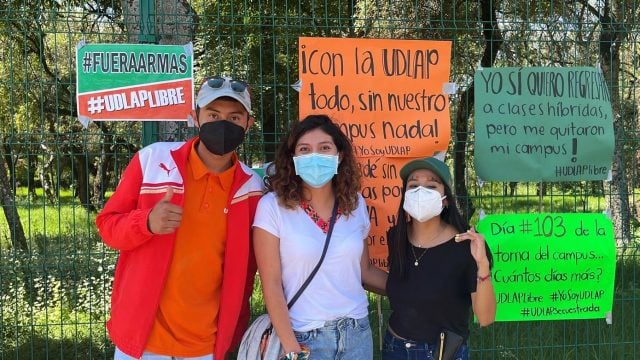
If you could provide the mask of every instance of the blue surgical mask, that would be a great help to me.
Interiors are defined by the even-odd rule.
[[[305,183],[314,188],[319,188],[329,182],[337,172],[338,164],[338,155],[328,155],[315,153],[307,154],[306,155],[294,156],[293,159],[296,174],[300,176]]]

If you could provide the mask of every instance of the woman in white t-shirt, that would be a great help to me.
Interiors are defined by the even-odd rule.
[[[271,191],[262,198],[258,206],[254,223],[254,249],[262,284],[265,303],[273,325],[284,349],[284,358],[293,358],[296,354],[308,351],[310,359],[372,359],[372,340],[368,317],[368,299],[362,284],[379,293],[384,292],[387,274],[369,263],[366,240],[370,226],[366,205],[360,193],[360,175],[350,141],[326,115],[311,115],[295,125],[278,150],[275,160],[266,171],[269,175],[268,187]],[[322,253],[335,200],[338,202],[338,211],[326,256],[316,275],[289,310],[287,304],[302,285],[317,263]]]

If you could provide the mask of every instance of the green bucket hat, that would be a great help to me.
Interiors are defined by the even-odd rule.
[[[436,174],[450,187],[451,185],[451,175],[448,166],[442,161],[434,157],[425,157],[427,158],[416,159],[409,162],[402,167],[400,171],[400,175],[403,181],[406,182],[408,176],[414,171],[420,169],[425,169],[433,171]]]

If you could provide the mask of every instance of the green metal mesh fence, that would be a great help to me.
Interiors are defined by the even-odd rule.
[[[102,244],[94,225],[95,215],[112,191],[129,159],[143,144],[162,139],[187,139],[194,129],[139,122],[95,122],[86,128],[76,119],[74,50],[80,40],[97,43],[156,42],[163,44],[194,43],[196,82],[210,74],[231,74],[252,83],[257,122],[240,154],[246,163],[257,166],[273,158],[275,147],[290,123],[298,118],[298,93],[291,87],[297,80],[297,40],[299,36],[450,40],[453,44],[451,81],[461,86],[451,100],[452,137],[449,151],[462,207],[475,223],[480,208],[491,213],[600,212],[612,208],[619,244],[612,325],[602,320],[547,321],[498,323],[483,329],[473,328],[470,340],[471,359],[633,359],[640,356],[640,295],[639,214],[640,210],[638,97],[640,2],[619,0],[538,1],[534,0],[388,1],[162,1],[0,0],[0,201],[4,216],[0,216],[0,359],[67,359],[112,358],[114,352],[104,327],[109,311],[110,288],[117,254]],[[600,66],[611,92],[617,146],[612,181],[557,183],[489,183],[479,186],[475,179],[472,157],[474,145],[472,76],[477,66]],[[255,314],[263,311],[258,288],[253,299]],[[372,298],[372,320],[377,320],[376,300]],[[389,305],[382,298],[380,308],[385,316]],[[373,321],[377,349],[379,323]]]

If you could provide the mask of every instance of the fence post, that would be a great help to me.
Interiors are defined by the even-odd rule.
[[[138,36],[138,43],[144,43],[157,44],[156,27],[155,16],[156,18],[155,4],[155,0],[140,0],[139,13],[140,11],[140,32]],[[150,144],[158,140],[158,130],[159,126],[157,121],[143,121],[142,126],[142,145],[145,146]]]

